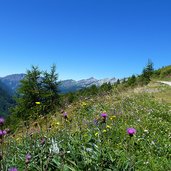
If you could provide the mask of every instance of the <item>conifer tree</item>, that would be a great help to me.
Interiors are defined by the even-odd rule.
[[[140,77],[139,78],[139,82],[142,84],[147,84],[151,81],[151,77],[154,72],[153,64],[150,59],[149,61],[148,59],[148,62],[146,66],[146,68],[145,66]]]
[[[48,112],[46,113],[50,112],[54,112],[56,107],[60,105],[60,100],[58,87],[59,83],[57,82],[58,78],[58,74],[56,72],[56,67],[54,64],[51,68],[51,70],[49,74],[46,70],[43,74],[42,87],[43,92],[42,99],[42,101],[43,109],[45,113]]]
[[[40,71],[38,67],[32,66],[31,70],[28,70],[25,77],[21,82],[21,84],[18,90],[18,94],[16,98],[15,97],[16,102],[16,106],[12,109],[12,112],[24,120],[30,118],[36,118],[40,115],[44,115],[50,113],[48,112],[54,111],[57,106],[59,103],[58,84],[57,82],[58,76],[56,73],[56,68],[54,64],[51,69],[50,73]]]

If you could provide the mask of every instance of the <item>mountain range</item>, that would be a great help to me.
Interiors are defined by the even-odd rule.
[[[109,83],[113,84],[118,80],[115,78],[108,79],[110,78],[101,79],[99,80],[92,77],[91,78],[85,79],[84,79],[77,81],[72,79],[64,80],[60,81],[59,88],[60,92],[63,93],[72,92],[85,88],[89,87],[93,85],[100,86],[105,83]],[[14,93],[19,86],[20,85],[20,81],[25,77],[25,74],[21,73],[23,74],[14,74],[3,77],[0,77],[0,81],[5,85],[7,86],[8,90],[10,93]]]

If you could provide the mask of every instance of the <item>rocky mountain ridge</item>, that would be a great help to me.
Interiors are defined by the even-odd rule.
[[[108,79],[110,78],[101,79],[99,80],[92,77],[91,78],[79,80],[80,81],[76,81],[72,79],[65,80],[61,80],[60,83],[59,88],[61,93],[64,93],[71,92],[79,90],[83,88],[89,87],[93,85],[100,86],[105,83],[109,83],[113,84],[118,80],[115,78]],[[25,74],[21,73],[23,74],[14,74],[3,77],[0,78],[0,81],[4,83],[11,92],[15,92],[19,85],[21,80],[24,78]]]

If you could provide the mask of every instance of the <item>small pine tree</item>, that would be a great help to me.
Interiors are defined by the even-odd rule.
[[[41,99],[43,107],[43,112],[45,113],[54,112],[56,108],[56,106],[58,106],[60,105],[60,101],[59,98],[60,100],[59,92],[58,88],[59,84],[57,81],[58,79],[58,75],[56,73],[56,67],[54,64],[51,68],[51,70],[49,74],[46,70],[43,74],[42,83],[41,81],[42,87],[42,89],[43,91]]]
[[[142,74],[140,77],[140,82],[143,84],[147,84],[151,81],[151,77],[154,71],[153,64],[150,59],[149,61],[148,59],[148,63],[147,66],[143,69]]]
[[[12,111],[19,117],[25,120],[27,118],[31,115],[31,111],[33,113],[34,109],[35,111],[36,106],[35,102],[36,102],[40,101],[41,93],[41,85],[40,81],[41,77],[41,71],[39,71],[38,67],[36,67],[32,66],[32,69],[27,71],[25,78],[22,81],[21,79],[21,84],[17,92],[17,96],[15,97],[16,103],[17,104]]]
[[[18,94],[15,99],[16,101],[16,107],[12,108],[11,112],[24,120],[28,119],[29,117],[33,118],[37,118],[40,115],[44,115],[50,112],[50,111],[54,111],[57,105],[58,107],[59,103],[59,99],[57,78],[56,70],[55,66],[52,66],[51,71],[50,73],[40,71],[38,67],[36,67],[32,66],[32,69],[27,71],[25,78],[21,81],[21,84],[18,90]]]
[[[128,78],[127,83],[128,86],[135,86],[136,84],[136,77],[137,76],[133,75],[132,76]]]
[[[116,82],[117,85],[120,84],[120,80],[118,78]]]

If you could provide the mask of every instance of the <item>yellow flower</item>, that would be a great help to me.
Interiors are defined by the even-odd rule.
[[[116,116],[112,116],[111,115],[110,120],[114,120],[112,119],[116,118]]]
[[[83,107],[87,105],[86,102],[82,102],[82,107]]]
[[[108,131],[106,130],[101,131],[104,133],[105,133]]]
[[[40,105],[42,103],[38,102],[35,102],[35,104]]]
[[[58,122],[52,122],[52,126],[57,126],[61,124]]]
[[[98,136],[100,134],[97,132],[96,131],[95,136]]]
[[[111,126],[108,125],[105,127],[111,129]]]

